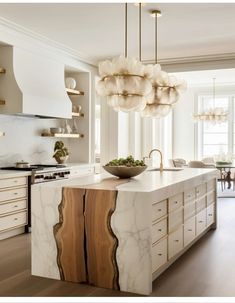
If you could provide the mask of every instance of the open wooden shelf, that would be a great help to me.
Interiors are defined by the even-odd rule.
[[[70,89],[66,88],[66,91],[68,95],[84,95],[84,92],[72,89]]]
[[[84,113],[82,113],[72,112],[72,116],[75,117],[84,117]]]
[[[45,137],[49,137],[64,138],[82,138],[85,136],[82,134],[63,134],[59,133],[51,134],[46,134],[42,133],[41,136]]]
[[[6,70],[4,68],[0,67],[0,74],[5,74],[6,72]]]
[[[0,100],[0,105],[5,105],[5,100]]]

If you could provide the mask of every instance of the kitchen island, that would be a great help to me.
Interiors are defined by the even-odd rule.
[[[86,283],[97,286],[148,295],[152,290],[152,281],[156,278],[192,245],[208,231],[216,228],[216,179],[218,175],[218,171],[214,169],[197,169],[187,168],[180,171],[147,171],[139,176],[132,179],[120,179],[114,178],[109,175],[95,175],[67,180],[32,185],[32,274],[44,277],[80,283]]]

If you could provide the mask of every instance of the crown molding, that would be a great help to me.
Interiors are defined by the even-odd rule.
[[[50,39],[45,36],[28,29],[7,19],[0,17],[0,26],[4,28],[8,32],[13,33],[19,36],[23,36],[25,38],[29,38],[40,44],[44,48],[51,51],[56,51],[56,52],[61,54],[62,55],[66,55],[72,58],[96,67],[97,65],[95,60],[89,56],[87,56],[84,54],[78,51],[63,44]],[[2,41],[0,42],[4,42],[6,41]]]
[[[164,65],[187,64],[202,63],[209,62],[235,60],[235,52],[233,53],[229,53],[211,54],[207,55],[189,56],[173,58],[166,58],[160,59],[159,58],[158,63]],[[152,64],[156,62],[153,60],[144,60],[143,62],[147,64]]]

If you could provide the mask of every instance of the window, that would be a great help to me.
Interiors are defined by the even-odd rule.
[[[229,112],[229,116],[228,121],[222,123],[214,124],[210,122],[198,122],[198,159],[201,159],[205,157],[224,155],[231,155],[235,153],[235,123],[234,119],[235,115],[234,96],[232,95],[225,96],[216,97],[214,103],[212,96],[199,96],[198,101],[198,113],[214,107],[221,107],[225,110]]]

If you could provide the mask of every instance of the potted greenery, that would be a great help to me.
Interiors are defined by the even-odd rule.
[[[54,150],[54,154],[53,156],[57,162],[57,163],[61,164],[66,162],[68,158],[69,153],[67,148],[65,147],[63,142],[61,141],[56,141],[55,143]]]

